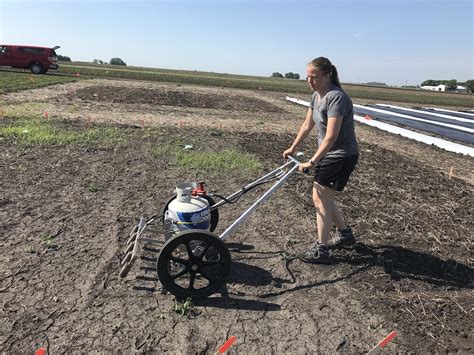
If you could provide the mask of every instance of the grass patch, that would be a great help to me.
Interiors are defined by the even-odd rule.
[[[241,152],[237,150],[229,149],[218,151],[203,151],[185,150],[183,145],[167,144],[162,144],[151,147],[151,154],[156,157],[170,157],[178,167],[195,170],[203,170],[211,172],[229,172],[236,171],[252,173],[261,170],[261,163],[253,155]]]
[[[34,75],[30,73],[24,72],[0,71],[0,94],[16,91],[37,88],[57,84],[72,82],[79,80],[78,78],[70,77],[66,76],[48,75]]]
[[[178,166],[190,169],[214,171],[227,172],[239,170],[249,172],[255,172],[261,169],[261,163],[249,154],[244,153],[234,150],[226,150],[214,152],[181,151],[176,155],[176,159]]]
[[[119,129],[106,127],[102,128],[91,128],[84,131],[77,131],[60,128],[57,123],[51,121],[47,121],[39,119],[20,119],[5,127],[0,127],[0,137],[14,139],[20,142],[21,144],[58,145],[74,143],[99,143],[107,146],[112,145],[118,145],[126,142],[125,135]]]
[[[9,117],[18,119],[22,118],[26,119],[39,118],[44,118],[44,114],[47,110],[48,105],[47,103],[33,102],[23,102],[21,103],[5,104],[1,104],[0,109],[2,109],[5,117]]]

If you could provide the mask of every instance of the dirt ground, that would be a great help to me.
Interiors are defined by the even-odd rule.
[[[126,142],[115,146],[72,144],[62,146],[21,144],[10,138],[1,139],[0,167],[2,171],[0,198],[1,247],[0,290],[2,301],[0,332],[1,352],[30,352],[42,346],[52,353],[120,351],[135,352],[213,353],[232,335],[237,336],[230,353],[366,353],[393,329],[399,334],[387,347],[388,352],[408,352],[473,353],[472,205],[474,160],[357,125],[361,154],[358,167],[338,202],[358,238],[357,245],[333,252],[331,265],[307,265],[290,256],[313,245],[316,230],[315,211],[310,197],[311,178],[297,173],[225,241],[232,257],[231,275],[226,287],[205,301],[197,301],[186,316],[173,311],[178,301],[170,294],[163,294],[156,273],[157,249],[149,244],[124,280],[118,274],[127,236],[140,215],[150,216],[159,212],[179,181],[207,180],[209,190],[228,195],[281,164],[281,153],[291,142],[304,116],[304,109],[286,102],[281,94],[139,82],[90,80],[0,96],[6,115],[0,122],[2,128],[15,121],[11,116],[48,114],[49,119],[66,129],[80,131],[99,126],[117,126],[126,137]],[[178,167],[170,155],[153,155],[150,148],[171,144],[192,144],[194,150],[218,150],[229,148],[254,155],[263,164],[261,173],[222,173],[211,169],[187,170]],[[248,192],[237,204],[220,208],[218,235],[265,191],[264,187]],[[303,147],[308,153],[316,147],[311,142]]]

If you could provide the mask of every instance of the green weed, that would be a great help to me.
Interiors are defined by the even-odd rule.
[[[70,105],[68,105],[68,112],[70,113],[74,113],[78,111],[79,109],[79,105],[75,103],[74,103]]]
[[[293,260],[295,257],[294,255],[286,253],[287,252],[281,252],[279,255],[283,261]]]
[[[97,186],[93,183],[91,184],[87,187],[88,191],[93,192],[91,193],[96,193],[98,190]]]
[[[177,153],[179,149],[176,147],[172,145],[168,144],[161,144],[159,145],[151,146],[150,151],[152,155],[152,156],[156,157],[156,158],[169,156],[173,156]]]
[[[54,240],[54,236],[50,235],[44,235],[40,238],[42,239],[42,243],[47,246],[49,246],[52,242]]]
[[[174,311],[182,316],[188,315],[194,306],[191,297],[188,297],[184,302],[175,304],[173,307],[173,311]]]

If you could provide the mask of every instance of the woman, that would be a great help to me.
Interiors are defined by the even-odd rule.
[[[329,248],[355,243],[355,238],[351,229],[345,223],[341,213],[335,202],[335,195],[337,191],[342,191],[356,165],[358,158],[358,148],[355,135],[353,113],[353,105],[349,96],[342,90],[336,69],[327,58],[319,57],[307,64],[307,81],[314,93],[304,122],[301,127],[297,136],[290,148],[283,152],[283,156],[293,155],[297,148],[315,126],[318,130],[318,148],[309,161],[299,165],[299,171],[315,166],[315,173],[313,191],[313,200],[317,209],[317,219],[318,241],[312,249],[299,256],[302,261],[310,263],[326,263],[330,262]],[[328,243],[329,234],[333,224],[338,228],[338,236]]]

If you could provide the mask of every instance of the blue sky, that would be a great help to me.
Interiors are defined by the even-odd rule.
[[[462,81],[474,78],[473,0],[420,1],[414,0],[331,0],[307,1],[301,0],[264,0],[260,1],[234,0],[152,1],[68,0],[0,0],[0,44],[61,45],[57,53],[82,61],[91,61],[96,58],[108,61],[113,57],[121,57],[128,65],[268,76],[273,72],[294,72],[304,76],[306,63],[316,56],[327,56],[337,66],[342,82],[384,82],[391,85],[418,84],[427,79],[455,79]]]

